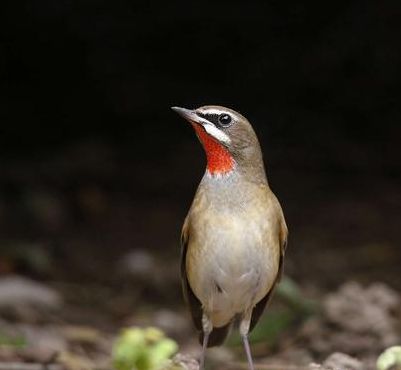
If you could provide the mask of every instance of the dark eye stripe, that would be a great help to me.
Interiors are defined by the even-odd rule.
[[[217,118],[220,115],[218,114],[202,113],[198,113],[198,115],[204,118],[209,119]]]
[[[198,113],[199,116],[206,119],[210,122],[214,124],[214,125],[218,125],[218,119],[219,115],[217,114],[210,114]]]

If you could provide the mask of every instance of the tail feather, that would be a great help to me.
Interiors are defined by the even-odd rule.
[[[229,332],[230,327],[232,323],[228,323],[228,324],[222,327],[217,328],[213,328],[212,332],[210,333],[207,347],[211,347],[221,345],[225,340]],[[204,335],[202,331],[199,336],[200,345],[201,343],[202,345]]]

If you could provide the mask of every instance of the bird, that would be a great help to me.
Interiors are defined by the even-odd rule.
[[[181,278],[184,297],[189,307],[193,322],[199,333],[199,339],[202,346],[199,369],[204,370],[206,348],[221,345],[227,336],[233,323],[237,323],[246,355],[249,370],[254,370],[254,366],[248,336],[256,324],[282,275],[284,254],[286,250],[288,231],[281,205],[269,186],[267,179],[259,141],[249,121],[239,113],[231,109],[214,105],[208,105],[193,110],[179,107],[171,108],[190,123],[203,147],[206,155],[206,169],[197,189],[194,198],[184,222],[181,235]]]

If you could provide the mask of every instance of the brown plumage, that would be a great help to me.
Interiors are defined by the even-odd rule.
[[[218,106],[205,106],[192,111],[181,108],[172,108],[192,123],[199,138],[205,149],[208,163],[206,172],[199,186],[183,226],[182,236],[181,273],[185,298],[190,308],[193,321],[200,334],[200,338],[203,348],[201,367],[203,367],[204,353],[207,346],[220,345],[224,340],[235,317],[240,318],[240,333],[243,339],[250,369],[254,369],[247,337],[259,319],[281,274],[287,238],[287,228],[279,202],[270,189],[266,177],[259,142],[249,122],[237,112]]]

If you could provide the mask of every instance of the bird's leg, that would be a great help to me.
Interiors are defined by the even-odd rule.
[[[249,369],[250,370],[254,370],[253,360],[252,357],[249,342],[247,333],[246,335],[242,335],[242,341],[243,339],[244,348],[246,353]]]
[[[199,370],[204,370],[205,356],[207,346],[209,335],[209,333],[204,333],[203,340],[202,351],[200,361]]]
[[[252,309],[249,309],[244,315],[240,324],[240,328],[239,329],[240,333],[243,343],[248,363],[248,366],[249,370],[254,370],[253,360],[252,357],[249,343],[248,336],[251,318],[252,313]]]
[[[208,343],[209,336],[213,328],[212,324],[210,320],[204,312],[202,319],[203,333],[203,338],[202,351],[201,355],[200,362],[199,370],[204,370],[205,356],[206,351]]]

